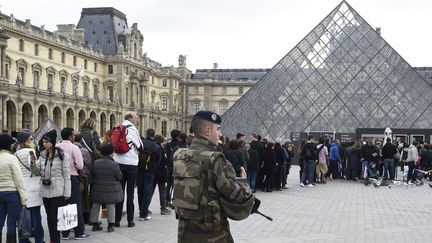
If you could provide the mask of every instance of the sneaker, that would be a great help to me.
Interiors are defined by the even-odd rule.
[[[289,186],[287,185],[285,185],[281,188],[284,189],[289,189]]]
[[[62,240],[69,240],[69,236],[62,236]]]
[[[300,183],[301,188],[302,187],[305,187],[304,183]]]
[[[75,240],[84,240],[90,238],[90,235],[86,233],[83,233],[83,234],[77,237],[75,237]]]
[[[150,216],[148,216],[142,219],[145,221],[148,221],[152,219]]]
[[[164,209],[161,209],[161,215],[170,215],[171,213],[172,212],[168,209],[166,208],[162,208]]]
[[[306,186],[311,187],[315,187],[315,185],[313,184],[309,184]]]

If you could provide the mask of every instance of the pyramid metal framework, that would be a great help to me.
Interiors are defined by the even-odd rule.
[[[282,138],[289,138],[291,132],[318,131],[355,132],[355,128],[429,128],[432,124],[432,87],[344,0],[327,16],[257,83],[234,104],[223,116],[223,134],[232,138],[239,132],[247,134],[256,133],[271,139]]]

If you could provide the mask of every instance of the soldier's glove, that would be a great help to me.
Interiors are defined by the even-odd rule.
[[[261,201],[257,198],[254,199],[254,204],[252,210],[251,214],[252,212],[252,214],[257,212],[259,207],[261,203]]]

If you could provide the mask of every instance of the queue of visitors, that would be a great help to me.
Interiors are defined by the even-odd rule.
[[[43,243],[46,232],[42,227],[41,206],[45,207],[50,242],[56,243],[67,239],[87,239],[91,235],[85,231],[85,224],[90,224],[92,231],[100,231],[104,229],[100,211],[102,207],[102,216],[107,218],[106,232],[112,232],[121,225],[122,217],[126,214],[127,227],[135,227],[135,206],[141,221],[148,221],[152,219],[149,207],[156,187],[158,187],[161,215],[170,215],[173,208],[172,202],[173,176],[173,155],[180,148],[189,147],[192,136],[175,129],[171,133],[170,142],[150,128],[143,137],[136,127],[138,118],[136,113],[132,112],[125,115],[122,125],[104,133],[102,141],[95,129],[95,121],[89,118],[82,122],[80,132],[70,128],[64,128],[59,135],[54,129],[44,134],[36,146],[32,132],[24,130],[16,134],[15,138],[7,134],[0,134],[0,229],[1,231],[7,218],[7,243],[17,241],[16,223],[23,205],[31,212],[34,243]],[[417,179],[422,176],[418,169],[432,170],[432,147],[414,142],[409,146],[400,141],[394,144],[389,138],[385,141],[375,141],[370,140],[344,143],[326,138],[315,138],[311,135],[296,148],[290,140],[284,141],[277,139],[273,142],[266,139],[257,134],[251,134],[249,138],[244,134],[239,133],[233,140],[222,136],[217,145],[234,168],[237,177],[247,179],[254,194],[258,189],[266,192],[279,191],[289,188],[287,181],[293,160],[297,155],[300,167],[299,182],[300,187],[313,187],[317,184],[326,184],[329,179],[345,179],[357,181],[362,179],[383,177],[390,183],[397,179],[397,171],[399,167],[404,171],[406,184],[418,184]],[[57,227],[57,209],[67,204],[76,204],[78,213],[78,226],[73,229],[74,234],[71,238],[69,231],[58,232]],[[116,139],[123,132],[126,137],[126,150],[122,151]],[[138,205],[134,205],[135,187],[137,187]],[[27,239],[21,239],[22,243],[31,242]],[[124,212],[124,201],[126,201],[126,212]]]

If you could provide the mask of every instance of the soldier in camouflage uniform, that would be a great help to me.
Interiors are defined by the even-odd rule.
[[[229,227],[228,218],[236,220],[244,219],[257,210],[259,205],[259,200],[254,197],[249,186],[243,183],[236,182],[234,169],[217,147],[218,140],[221,135],[221,116],[209,111],[199,111],[192,120],[191,127],[195,135],[189,148],[179,149],[174,155],[174,166],[173,170],[174,182],[173,203],[176,213],[176,217],[179,221],[178,232],[178,242],[233,242]]]

